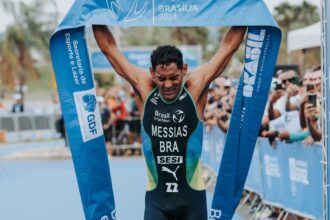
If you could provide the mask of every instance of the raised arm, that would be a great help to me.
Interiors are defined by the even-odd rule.
[[[125,79],[133,86],[135,91],[141,94],[144,92],[140,89],[145,87],[144,83],[149,82],[149,75],[145,71],[130,63],[129,62],[120,51],[117,45],[114,37],[106,25],[93,25],[93,30],[96,41],[100,49],[105,55],[113,67],[116,72]]]
[[[197,102],[203,95],[208,88],[210,83],[216,78],[221,75],[221,74],[225,69],[234,53],[237,51],[242,41],[246,31],[246,27],[231,27],[227,32],[224,37],[218,50],[209,62],[205,64],[196,70],[192,72],[187,85],[192,87],[191,92]]]

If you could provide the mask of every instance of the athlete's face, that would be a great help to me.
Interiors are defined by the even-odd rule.
[[[178,68],[178,66],[174,63],[169,64],[171,65],[157,65],[155,69],[150,68],[150,70],[152,77],[160,92],[160,93],[164,99],[170,101],[176,98],[178,95],[180,91],[183,81],[184,75],[186,74],[187,70],[187,66],[188,65],[184,64],[182,70]]]

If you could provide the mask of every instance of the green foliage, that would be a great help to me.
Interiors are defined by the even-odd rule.
[[[292,30],[301,28],[315,23],[320,20],[320,17],[318,9],[315,5],[311,4],[305,1],[300,5],[293,5],[288,2],[284,2],[275,7],[274,16],[280,27],[282,31],[282,41],[279,58],[282,60],[279,62],[285,63],[287,59],[287,55],[286,51],[287,47],[287,36],[289,31]]]
[[[275,18],[280,26],[282,28],[286,31],[288,30],[295,29],[310,25],[320,20],[320,16],[318,10],[319,9],[315,6],[305,1],[300,5],[293,5],[287,2],[282,3],[276,7],[275,8]]]
[[[120,41],[120,45],[125,47],[134,46],[150,46],[165,45],[169,44],[174,45],[183,45],[181,44],[190,45],[201,45],[204,50],[209,42],[208,37],[208,29],[203,27],[129,27],[127,28],[122,28],[121,31]]]
[[[99,87],[106,88],[108,88],[114,86],[115,82],[115,77],[113,73],[106,73],[108,74],[100,73],[96,72],[95,74],[94,72],[94,78],[97,82]]]
[[[10,0],[0,0],[0,5],[3,6],[6,11],[14,17],[14,24],[8,27],[6,31],[6,34],[0,45],[0,58],[0,78],[3,83],[12,88],[16,83],[25,84],[28,79],[32,77],[34,79],[41,78],[36,68],[31,52],[34,50],[39,52],[43,56],[44,60],[49,61],[50,59],[48,43],[51,35],[55,29],[57,22],[56,0],[50,0],[46,1],[40,0],[36,0],[29,4],[22,2],[17,4]],[[45,10],[46,4],[54,4],[54,12],[50,12]]]

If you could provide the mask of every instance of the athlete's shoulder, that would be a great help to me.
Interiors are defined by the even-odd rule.
[[[151,91],[155,88],[155,85],[151,77],[149,76],[147,76],[142,79],[139,80],[138,88],[137,89],[143,101],[144,102],[145,102],[147,97]]]

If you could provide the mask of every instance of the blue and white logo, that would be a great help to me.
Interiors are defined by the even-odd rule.
[[[103,135],[103,130],[100,115],[99,109],[97,103],[96,97],[94,88],[90,90],[82,91],[74,93],[74,98],[77,111],[78,118],[82,136],[83,142],[86,142],[96,138]]]
[[[97,102],[96,101],[95,95],[93,95],[87,94],[82,97],[84,108],[86,111],[90,112],[94,112],[96,107]]]
[[[145,3],[141,4],[139,0],[134,0],[133,4],[130,3],[131,6],[129,8],[130,8],[123,20],[124,22],[128,22],[137,20],[144,15],[147,10],[148,7],[151,0],[145,0],[141,1]],[[107,0],[106,3],[112,17],[116,20],[118,19],[118,15],[123,13],[121,11],[128,8],[127,5],[126,0],[124,4],[124,2],[120,2],[120,0]]]

